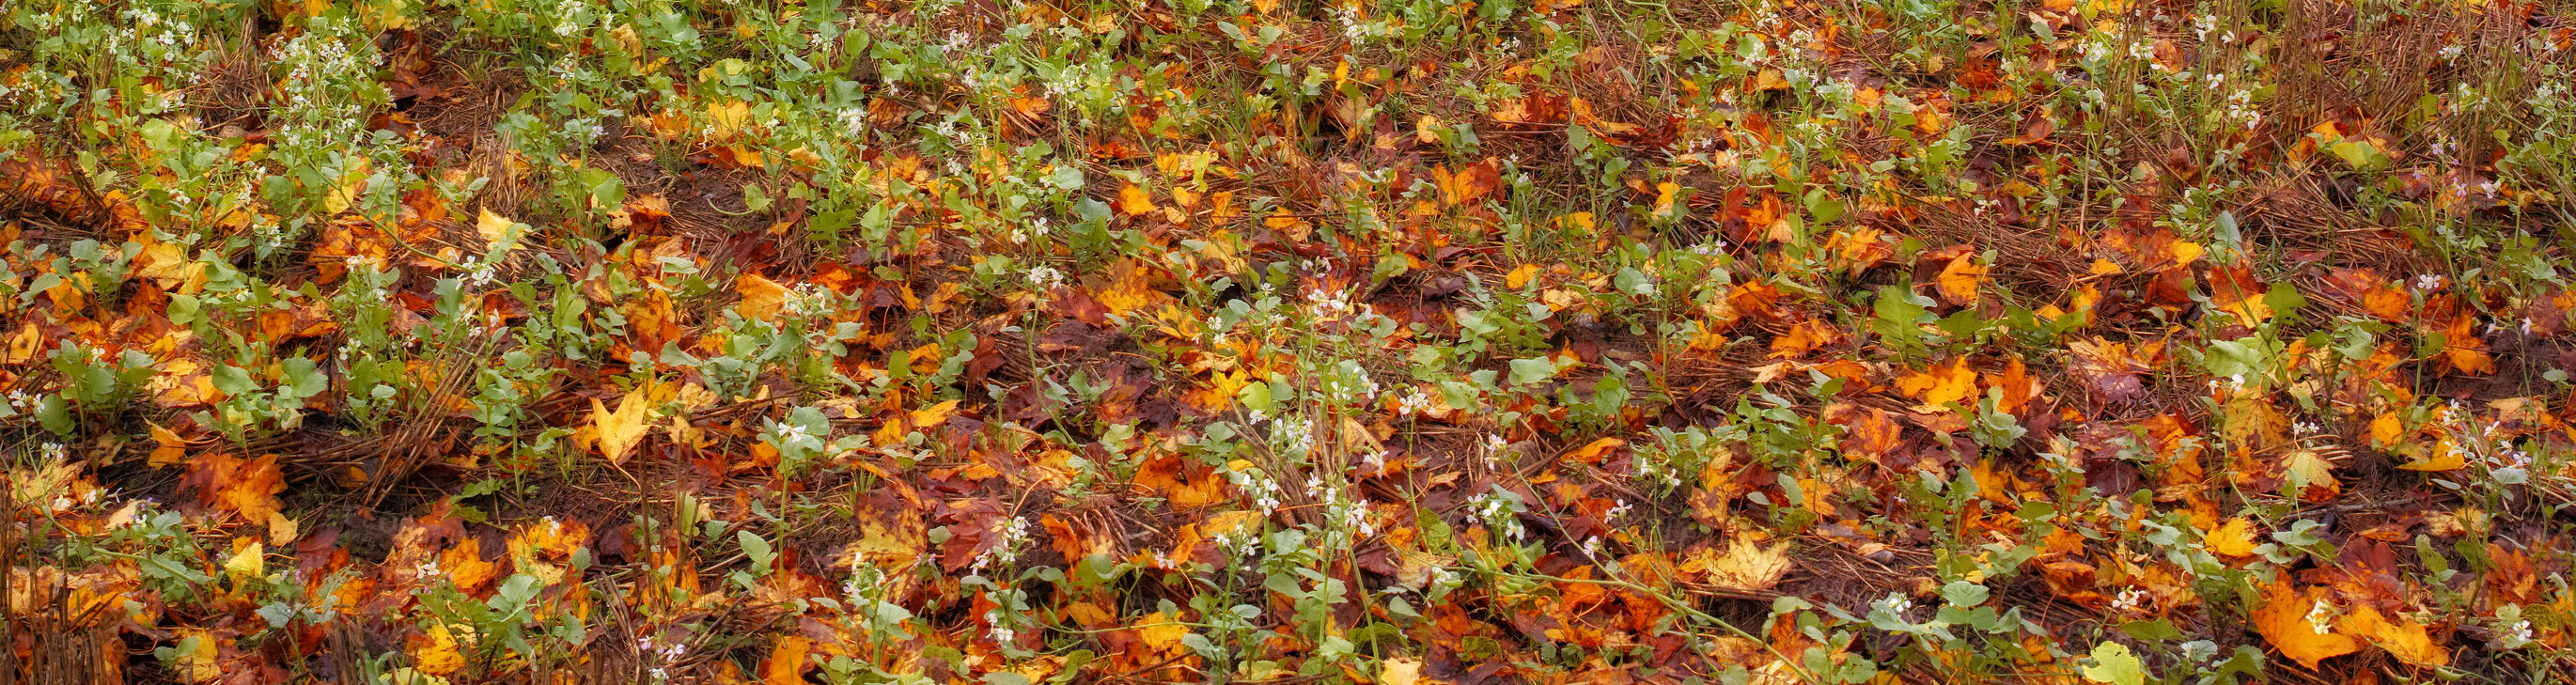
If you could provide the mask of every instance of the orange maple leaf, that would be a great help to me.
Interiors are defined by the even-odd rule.
[[[1978,302],[1980,285],[1990,270],[1987,266],[1976,264],[1973,255],[1961,254],[1946,265],[1936,279],[1936,288],[1944,299],[1955,305],[1968,305]]]
[[[2444,648],[2433,643],[2426,626],[2412,619],[2401,616],[2391,620],[2370,606],[2364,605],[2356,608],[2337,622],[2337,629],[2342,632],[2361,636],[2399,659],[2418,666],[2440,667],[2449,665],[2449,654]]]
[[[2250,618],[2257,632],[2285,656],[2311,669],[2324,659],[2359,651],[2359,643],[2351,637],[2334,631],[2317,616],[2332,609],[2322,600],[2323,587],[2310,587],[2303,592],[2285,580],[2263,587],[2263,604],[2253,611]]]
[[[1923,405],[1935,407],[1969,398],[1975,391],[1976,374],[1965,366],[1965,358],[1955,358],[1945,364],[1936,364],[1923,371],[1911,373],[1897,380],[1897,388],[1908,397],[1919,399]]]
[[[1148,190],[1133,184],[1127,184],[1118,192],[1117,208],[1121,213],[1129,215],[1149,215],[1159,208],[1151,199]]]

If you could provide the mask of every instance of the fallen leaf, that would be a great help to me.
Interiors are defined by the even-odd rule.
[[[805,681],[803,675],[809,665],[807,658],[812,642],[803,636],[789,635],[779,638],[773,645],[769,656],[761,667],[761,680],[766,685],[802,685]]]
[[[2229,519],[2217,529],[2210,532],[2204,540],[2210,552],[2233,557],[2243,557],[2252,555],[2256,544],[2250,519],[2240,518]]]
[[[148,458],[147,463],[155,467],[176,465],[184,462],[186,441],[174,432],[155,424],[147,422],[147,429],[157,445]]]
[[[1132,184],[1126,184],[1118,193],[1117,207],[1121,213],[1133,216],[1149,215],[1159,208],[1150,198],[1150,194],[1142,187]]]
[[[1420,679],[1425,662],[1415,659],[1391,658],[1382,662],[1377,680],[1378,685],[1415,685]]]
[[[1731,540],[1725,552],[1707,566],[1708,584],[1743,591],[1765,591],[1778,583],[1792,567],[1786,553],[1791,543],[1785,541],[1766,547],[1747,538],[1739,536]]]
[[[191,683],[210,683],[222,674],[217,662],[219,642],[217,638],[204,628],[183,627],[176,630],[176,658],[171,662],[181,680]]]
[[[1177,621],[1174,617],[1163,612],[1157,611],[1141,617],[1135,626],[1142,640],[1149,646],[1163,653],[1171,653],[1185,648],[1181,640],[1190,634],[1188,628]]]
[[[2339,632],[2362,636],[2391,655],[2418,667],[2438,668],[2449,665],[2450,657],[2448,651],[2433,642],[2426,626],[2412,619],[2401,616],[2392,621],[2370,606],[2360,605],[2339,620],[2336,627]]]
[[[1609,451],[1626,445],[1626,441],[1620,438],[1604,437],[1595,440],[1579,448],[1567,452],[1559,458],[1562,460],[1590,464],[1598,464],[1603,456]]]
[[[219,501],[221,507],[238,513],[246,520],[265,523],[271,516],[279,513],[281,504],[275,496],[287,488],[276,455],[266,455],[242,464],[221,487]]]
[[[593,399],[592,425],[597,432],[598,447],[601,454],[613,464],[622,464],[634,446],[639,443],[651,426],[653,410],[646,397],[647,393],[643,387],[622,396],[615,411],[610,411],[598,399]]]
[[[2312,670],[2324,659],[2356,652],[2360,646],[2353,638],[2333,631],[2331,627],[2311,618],[2321,610],[2323,587],[2309,587],[2303,592],[2285,580],[2263,587],[2263,604],[2252,611],[2250,619],[2258,633],[2283,655]],[[2328,604],[2323,610],[2332,611]]]
[[[1923,406],[1934,407],[1960,401],[1974,394],[1976,374],[1965,366],[1965,358],[1955,358],[1944,364],[1936,364],[1923,371],[1911,373],[1897,380],[1897,388],[1908,397],[1918,399]]]
[[[1954,258],[1945,266],[1936,279],[1936,287],[1944,299],[1955,305],[1968,305],[1978,302],[1980,285],[1989,271],[1988,267],[1975,263],[1973,255],[1963,254]]]
[[[2082,674],[2086,680],[2113,685],[2145,685],[2144,664],[2126,646],[2115,642],[2104,642],[2095,646],[2089,653],[2095,664],[2083,667]]]
[[[740,297],[736,311],[745,318],[766,322],[774,321],[778,313],[782,310],[789,291],[785,286],[756,274],[744,274],[736,279],[736,290]]]
[[[433,624],[425,632],[414,634],[407,644],[415,667],[422,672],[438,676],[453,674],[465,666],[466,658],[461,652],[455,635],[450,626],[443,624]]]
[[[484,241],[487,247],[501,243],[509,236],[510,230],[517,222],[493,212],[488,207],[480,210],[475,226],[477,233]]]
[[[2465,458],[2461,451],[2448,439],[2441,439],[2428,446],[2419,444],[2407,446],[2422,448],[2416,458],[2396,468],[2405,470],[2428,472],[2460,469],[2466,466]]]

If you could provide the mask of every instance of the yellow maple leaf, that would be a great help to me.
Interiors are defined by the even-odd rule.
[[[2454,334],[2449,340],[2455,341],[2444,349],[2444,360],[2453,368],[2463,373],[2474,375],[2491,375],[2497,372],[2498,368],[2490,354],[2474,346],[2477,342],[2477,338]]]
[[[271,513],[266,522],[270,537],[269,541],[271,545],[284,546],[293,542],[300,537],[300,525],[296,520],[281,513]]]
[[[2317,502],[2328,500],[2340,493],[2340,482],[2332,473],[2334,463],[2312,450],[2301,449],[2288,454],[2281,463],[2285,476],[2291,478],[2301,486],[2301,498],[2306,501]]]
[[[46,339],[33,320],[24,321],[17,333],[10,338],[5,356],[0,356],[0,363],[19,364],[33,359]]]
[[[1680,187],[1677,183],[1667,182],[1657,183],[1657,196],[1653,209],[1654,214],[1667,216],[1671,215]]]
[[[621,397],[616,411],[611,411],[599,400],[593,399],[592,425],[597,435],[599,452],[613,464],[621,464],[627,457],[629,452],[644,436],[650,427],[653,410],[647,396],[646,388],[640,388]]]
[[[746,318],[765,322],[774,321],[778,312],[782,310],[789,290],[779,283],[755,274],[745,274],[737,278],[736,289],[740,297],[736,311]]]
[[[443,624],[437,624],[409,640],[409,649],[418,670],[436,676],[444,676],[461,670],[467,662],[459,647],[454,628]]]
[[[2240,263],[2231,266],[2211,268],[2209,272],[2210,303],[2235,317],[2240,325],[2253,326],[2271,318],[2274,314],[2267,300],[2268,290],[2252,273],[2248,264]]]
[[[2369,425],[2372,444],[2377,447],[2386,448],[2396,445],[2404,438],[2406,433],[2403,419],[2394,411],[2380,413]]]
[[[1142,617],[1136,627],[1141,638],[1149,646],[1163,653],[1170,653],[1184,647],[1181,642],[1190,633],[1187,627],[1179,623],[1171,616],[1161,611],[1157,611]]]
[[[2242,445],[2258,451],[2268,450],[2287,441],[2288,419],[2266,399],[2245,394],[2231,399],[2223,405],[2220,433],[2231,445]]]
[[[2448,651],[2432,642],[2426,626],[2402,615],[2392,622],[2369,605],[2358,606],[2336,623],[2337,631],[2361,636],[2403,661],[2422,667],[2440,667],[2449,665]]]
[[[1778,90],[1790,88],[1781,71],[1777,69],[1763,69],[1755,76],[1755,90],[1761,91]]]
[[[914,427],[925,428],[940,425],[953,415],[960,404],[960,400],[948,400],[924,409],[911,411],[908,416],[910,422]]]
[[[922,517],[886,506],[858,516],[859,538],[844,549],[843,556],[858,562],[867,562],[883,568],[909,568],[919,559],[928,544]]]
[[[1393,658],[1382,662],[1377,681],[1378,685],[1414,685],[1420,681],[1425,662],[1415,659]]]
[[[1263,219],[1263,226],[1284,234],[1291,239],[1302,241],[1309,235],[1313,227],[1311,223],[1291,212],[1286,207],[1274,208],[1271,215]]]
[[[517,222],[483,207],[480,211],[475,226],[477,233],[485,242],[487,246],[500,243],[510,234],[510,230]]]
[[[264,544],[255,538],[243,537],[236,539],[234,544],[235,550],[232,556],[225,562],[223,567],[227,575],[237,584],[248,579],[262,577],[265,573]]]
[[[439,556],[439,567],[445,578],[461,591],[474,592],[489,584],[498,573],[498,565],[481,557],[479,544],[468,543],[447,548]]]
[[[1247,530],[1257,534],[1263,517],[1260,512],[1249,510],[1232,510],[1209,514],[1201,526],[1202,533],[1210,536],[1235,534]]]
[[[2211,551],[2228,556],[2251,556],[2254,552],[2254,520],[2244,520],[2244,518],[2233,518],[2218,526],[2218,530],[2210,530],[2210,535],[2205,540]]]
[[[2197,243],[2179,240],[2172,243],[2169,249],[2172,260],[2172,266],[2186,266],[2199,260],[2205,253],[2205,248]]]
[[[184,268],[192,263],[186,256],[182,247],[175,244],[153,240],[134,259],[134,275],[151,278],[161,282],[165,288],[175,286],[186,278],[187,274]]]
[[[155,467],[180,464],[184,461],[186,441],[174,432],[155,424],[147,422],[148,431],[158,446],[149,454],[148,463]]]
[[[1174,297],[1153,288],[1149,270],[1137,259],[1122,259],[1111,264],[1108,273],[1109,282],[1094,295],[1094,299],[1113,314],[1122,316],[1141,309],[1172,302]]]
[[[1507,274],[1505,278],[1505,284],[1508,289],[1519,290],[1533,279],[1539,269],[1536,264],[1523,264]]]
[[[1586,235],[1597,234],[1598,230],[1595,216],[1589,212],[1576,212],[1558,217],[1557,222],[1561,227],[1580,231]]]
[[[1251,382],[1246,371],[1238,370],[1230,372],[1212,372],[1206,385],[1185,395],[1184,399],[1193,405],[1211,412],[1223,411],[1231,406],[1239,390]]]
[[[1973,304],[1978,301],[1980,284],[1989,271],[1988,267],[1976,264],[1971,255],[1960,255],[1946,265],[1936,280],[1936,288],[1946,300],[1959,305]]]
[[[2264,587],[2263,592],[2264,602],[2251,613],[2251,621],[2259,634],[2283,655],[2311,669],[2324,659],[2357,652],[2360,644],[2352,638],[2336,632],[2311,617],[2323,610],[2331,611],[2331,606],[2320,607],[2323,588],[2312,587],[2303,592],[2284,581]]]
[[[2206,547],[2214,553],[2234,557],[2242,557],[2252,555],[2256,544],[2250,520],[2241,517],[2228,520],[2215,530],[2211,531],[2205,538]]]
[[[732,101],[727,103],[709,105],[706,110],[709,127],[708,133],[715,138],[728,138],[743,128],[750,116],[749,103],[745,101]]]
[[[1766,547],[1746,537],[1739,536],[1733,539],[1724,553],[1705,564],[1709,584],[1744,591],[1761,591],[1776,585],[1792,566],[1786,554],[1790,543],[1785,541]]]
[[[2398,466],[2399,469],[2425,472],[2454,470],[2465,467],[2465,459],[2460,450],[2448,439],[2442,439],[2432,445],[2410,462]]]
[[[214,681],[222,674],[217,662],[218,650],[218,640],[204,628],[177,628],[178,641],[177,658],[171,662],[181,680],[191,683],[205,683]]]
[[[354,205],[364,192],[367,181],[370,177],[370,161],[361,157],[341,178],[333,182],[323,198],[322,207],[324,215],[335,215],[347,210]]]

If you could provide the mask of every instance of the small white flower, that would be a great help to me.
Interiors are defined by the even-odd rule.
[[[2328,622],[2333,616],[2332,608],[2326,602],[2316,602],[2305,617],[2315,634],[2322,635],[2330,634],[2331,630]]]

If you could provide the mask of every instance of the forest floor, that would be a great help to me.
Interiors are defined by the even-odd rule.
[[[0,5],[0,430],[11,525],[0,529],[0,682],[385,683],[2168,683],[2564,682],[2576,679],[2576,540],[2557,515],[2575,501],[2576,6],[2509,0],[1996,0],[1072,0],[1067,2],[766,0],[30,0]]]

